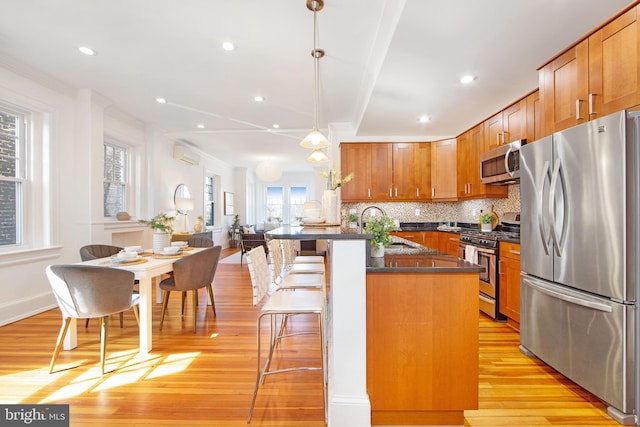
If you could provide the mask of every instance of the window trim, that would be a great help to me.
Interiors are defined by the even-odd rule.
[[[108,182],[111,183],[124,183],[124,206],[122,206],[121,211],[130,211],[132,193],[131,195],[132,157],[132,148],[130,145],[110,136],[106,135],[103,138],[103,159],[102,163],[103,167],[102,178],[102,217],[106,220],[117,220],[115,214],[113,217],[105,215],[106,206],[104,202],[105,198],[104,189],[104,184]],[[107,180],[105,166],[106,166],[105,149],[106,145],[123,150],[125,153],[124,169],[124,181],[117,181]]]

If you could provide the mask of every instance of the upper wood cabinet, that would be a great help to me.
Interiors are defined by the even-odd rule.
[[[365,201],[371,199],[371,149],[369,144],[354,143],[340,144],[341,154],[341,173],[343,177],[352,172],[354,173],[354,177],[348,185],[341,187],[341,197],[343,201]]]
[[[423,142],[414,143],[414,163],[413,167],[416,187],[415,188],[415,200],[420,201],[427,201],[431,200],[432,176],[432,169],[431,152],[432,150],[431,143]]]
[[[484,124],[479,124],[457,138],[457,196],[459,200],[490,197],[503,198],[508,196],[508,186],[500,185],[483,185],[480,181],[480,155],[483,151],[485,146],[484,129]]]
[[[431,170],[432,176],[432,200],[456,200],[457,196],[457,161],[456,138],[432,142],[431,162],[432,166]]]
[[[527,108],[526,97],[522,99],[488,119],[484,123],[484,149],[480,152],[485,152],[496,148],[501,145],[522,139],[527,139]]]
[[[543,137],[542,121],[540,104],[539,99],[539,89],[526,96],[526,130],[527,128],[526,138],[528,142],[533,142]]]
[[[354,178],[350,184],[342,187],[341,199],[346,202],[365,201],[394,201],[427,200],[431,183],[431,155],[429,143],[341,143],[341,170],[342,176],[346,176],[349,172],[354,172]],[[423,174],[428,174],[429,178],[424,178]]]
[[[540,102],[543,115],[543,130],[544,136],[610,113],[640,104],[640,27],[637,22],[640,6],[635,6],[564,52],[544,66],[539,71]]]

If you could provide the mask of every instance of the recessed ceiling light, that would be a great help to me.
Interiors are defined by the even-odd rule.
[[[430,121],[431,119],[430,117],[426,116],[422,116],[417,119],[417,121],[420,123],[426,123]]]
[[[264,97],[260,96],[261,95],[256,95],[254,98],[255,101],[258,102],[262,102],[264,101]]]
[[[91,56],[95,55],[95,51],[94,50],[90,48],[85,46],[82,46],[77,49],[80,51],[80,52],[86,55]]]
[[[206,127],[202,124],[198,124],[195,126],[199,129],[203,129]]]
[[[168,101],[164,98],[159,97],[155,99],[157,100],[156,101],[161,104],[164,104]]]
[[[470,83],[475,80],[476,77],[472,75],[464,75],[460,80],[461,83],[466,84]]]
[[[277,124],[273,124],[272,127],[272,128],[277,129],[281,128],[280,127],[280,125],[276,123]]]
[[[237,48],[236,47],[233,43],[229,41],[226,41],[221,44],[222,48],[227,51],[233,51]]]

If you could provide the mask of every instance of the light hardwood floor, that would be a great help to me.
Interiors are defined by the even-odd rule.
[[[48,375],[48,366],[60,324],[59,310],[55,309],[0,328],[0,403],[70,403],[71,426],[246,426],[246,419],[255,380],[256,365],[255,342],[257,309],[251,306],[251,286],[246,264],[220,264],[215,279],[216,317],[201,303],[198,309],[198,331],[194,334],[191,328],[190,303],[186,308],[185,317],[180,316],[179,295],[173,295],[163,330],[159,332],[160,305],[154,305],[154,340],[152,353],[144,356],[138,354],[137,326],[132,312],[125,313],[125,326],[120,330],[116,315],[111,320],[107,353],[107,368],[116,370],[102,377],[99,372],[99,322],[92,322],[86,331],[83,324],[78,327],[78,349],[60,352],[56,373]],[[526,357],[518,351],[519,335],[505,324],[493,322],[480,314],[480,409],[466,412],[465,426],[593,426],[618,425],[606,415],[606,407],[594,397],[537,360]],[[309,371],[278,375],[268,378],[259,393],[251,426],[324,426],[320,372]],[[317,336],[302,336],[282,342],[278,355],[288,357],[288,363],[310,364],[318,359]],[[312,327],[314,319],[298,317],[290,324],[293,329]],[[206,301],[202,291],[199,301]]]

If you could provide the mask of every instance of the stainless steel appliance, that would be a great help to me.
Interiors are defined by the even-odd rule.
[[[479,290],[480,306],[480,310],[491,317],[495,320],[506,320],[506,316],[499,312],[499,277],[497,269],[499,252],[499,240],[506,238],[519,239],[519,213],[506,213],[501,222],[501,230],[489,232],[482,232],[474,230],[465,230],[460,233],[460,245],[458,251],[458,257],[463,259],[467,258],[467,246],[473,246],[476,258],[472,261],[484,267],[485,271],[480,274]]]
[[[481,184],[509,184],[517,182],[520,176],[520,148],[526,144],[526,139],[525,139],[506,144],[480,155],[480,162]]]
[[[607,403],[610,416],[622,424],[638,426],[638,377],[639,373],[638,310],[639,230],[639,145],[640,122],[638,115],[622,111],[566,130],[527,145],[521,149],[521,270],[521,343],[523,351],[532,353],[563,374]]]

